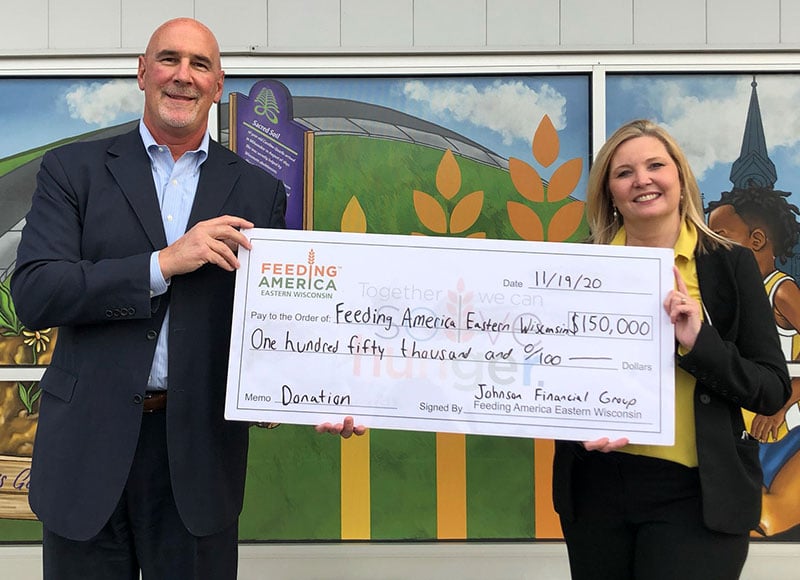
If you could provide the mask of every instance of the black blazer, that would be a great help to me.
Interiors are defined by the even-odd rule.
[[[107,521],[122,493],[135,450],[142,416],[142,401],[166,304],[170,304],[167,441],[173,490],[180,515],[193,535],[208,535],[234,523],[242,507],[249,425],[224,421],[223,414],[235,274],[210,265],[172,279],[167,295],[151,298],[149,291],[149,254],[167,245],[147,152],[137,130],[105,140],[67,145],[45,154],[37,179],[37,187],[18,250],[11,288],[18,315],[28,328],[60,327],[52,360],[40,383],[42,397],[33,457],[29,499],[33,510],[50,530],[74,541],[93,537]],[[187,229],[200,221],[226,214],[247,218],[258,227],[284,227],[286,196],[282,183],[212,141],[201,174]]]
[[[677,364],[697,379],[694,397],[696,436],[704,522],[708,528],[721,532],[741,534],[755,528],[760,519],[762,478],[757,441],[743,438],[744,424],[741,407],[765,415],[775,414],[790,397],[790,382],[784,356],[780,347],[773,314],[752,251],[736,245],[730,250],[721,248],[708,253],[696,253],[699,286],[707,316],[692,351],[684,356],[676,356]],[[553,498],[555,507],[561,516],[569,520],[574,518],[572,498],[572,465],[587,453],[580,443],[557,441],[554,462]]]

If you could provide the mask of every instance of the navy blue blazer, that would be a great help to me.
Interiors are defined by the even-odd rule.
[[[741,408],[765,415],[776,413],[789,398],[791,390],[785,359],[780,346],[773,314],[752,251],[735,245],[730,251],[722,248],[706,253],[696,253],[699,287],[708,318],[703,324],[694,347],[686,356],[676,356],[677,364],[696,378],[694,401],[697,450],[704,523],[709,529],[726,533],[743,534],[756,527],[760,519],[762,478],[757,441],[743,438],[744,425]],[[557,441],[554,462],[553,498],[555,507],[561,516],[569,520],[574,518],[572,495],[572,466],[588,452],[578,443]]]
[[[51,362],[40,383],[42,396],[32,464],[29,499],[32,509],[50,530],[69,539],[84,540],[94,536],[109,518],[122,493],[134,455],[142,417],[142,400],[167,302],[170,307],[167,436],[172,485],[177,507],[186,526],[194,535],[210,535],[234,523],[242,508],[248,439],[248,424],[224,421],[223,414],[235,275],[211,264],[172,279],[167,295],[150,298],[149,263],[151,253],[167,245],[148,156],[137,130],[109,139],[71,144],[48,152],[43,158],[32,203],[22,235],[10,287],[18,315],[28,328],[59,327],[58,339]],[[258,227],[283,228],[287,195],[281,182],[212,141],[200,177],[187,229],[197,222],[226,214],[247,218]]]

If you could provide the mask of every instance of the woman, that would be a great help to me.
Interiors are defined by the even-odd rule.
[[[759,523],[762,472],[758,460],[758,443],[745,432],[741,408],[768,415],[780,410],[790,393],[790,383],[774,322],[752,252],[715,234],[704,224],[700,191],[684,155],[667,131],[649,121],[637,120],[620,127],[601,149],[589,174],[587,214],[593,243],[674,248],[676,289],[668,294],[663,305],[675,328],[676,358],[675,444],[671,446],[629,445],[627,439],[557,443],[554,465],[554,504],[561,517],[573,579],[738,579],[747,555],[749,531]]]

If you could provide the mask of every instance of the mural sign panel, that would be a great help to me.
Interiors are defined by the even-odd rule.
[[[293,120],[292,97],[285,85],[276,80],[264,80],[254,84],[248,94],[230,93],[230,148],[249,162],[271,173],[283,182],[287,193],[287,207],[286,216],[287,228],[302,229],[305,170],[305,137],[308,129]]]

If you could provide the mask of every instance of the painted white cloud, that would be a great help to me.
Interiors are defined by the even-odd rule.
[[[479,127],[487,128],[500,134],[505,144],[509,145],[516,139],[530,142],[543,115],[548,115],[558,131],[566,127],[566,98],[548,84],[543,84],[540,90],[536,91],[519,81],[511,82],[496,81],[487,87],[480,89],[471,84],[465,83],[438,85],[427,84],[421,81],[411,81],[404,84],[404,93],[406,97],[426,104],[435,115],[448,115],[462,122],[467,121]]]
[[[139,89],[135,79],[116,79],[105,82],[88,82],[71,87],[65,96],[71,117],[102,127],[110,125],[122,117],[126,120],[131,118],[131,114],[140,115],[143,107],[143,95]]]
[[[741,77],[732,90],[729,85],[724,91],[709,84],[708,96],[697,95],[696,82],[691,86],[670,80],[656,81],[644,89],[639,82],[636,91],[645,91],[647,100],[657,113],[657,120],[664,125],[682,146],[698,178],[702,179],[704,172],[718,163],[729,165],[740,155],[743,134],[751,93],[752,77]],[[771,151],[776,147],[794,148],[800,150],[800,84],[794,77],[778,75],[756,76],[758,96],[767,146]]]
[[[767,146],[771,150],[775,147],[784,147],[794,151],[794,156],[800,165],[800,83],[795,76],[781,76],[773,77],[756,77],[758,84],[758,94],[761,107]]]

